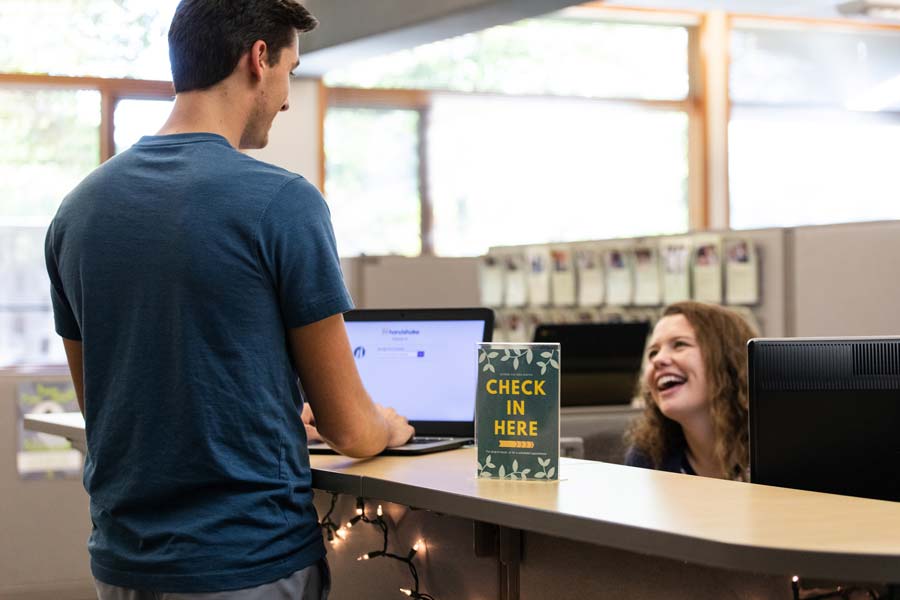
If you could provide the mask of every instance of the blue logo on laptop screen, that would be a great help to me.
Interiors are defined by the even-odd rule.
[[[361,346],[358,346],[353,350],[353,354],[355,358],[360,359],[364,357],[366,353],[365,347]]]

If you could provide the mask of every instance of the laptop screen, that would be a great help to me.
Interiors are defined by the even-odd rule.
[[[411,421],[436,422],[446,421],[471,423],[473,419],[477,376],[476,343],[483,341],[486,325],[484,320],[348,320],[346,325],[357,366],[363,382],[374,402],[393,408]]]

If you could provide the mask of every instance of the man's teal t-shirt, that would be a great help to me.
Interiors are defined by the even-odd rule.
[[[47,234],[46,254],[57,333],[83,344],[86,433],[88,449],[84,473],[94,527],[88,543],[94,577],[109,584],[136,589],[190,593],[241,589],[275,581],[318,561],[325,553],[312,500],[309,460],[300,415],[302,402],[286,332],[353,308],[343,281],[327,205],[317,190],[303,178],[235,151],[221,135],[181,134],[146,138],[101,166],[65,198]]]

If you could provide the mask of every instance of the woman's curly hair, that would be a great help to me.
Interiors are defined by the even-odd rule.
[[[683,315],[693,327],[704,365],[710,397],[710,413],[716,437],[715,452],[720,471],[719,477],[746,481],[749,467],[747,342],[758,334],[738,313],[720,306],[690,301],[669,305],[661,316]],[[639,385],[639,393],[645,404],[644,412],[626,434],[627,441],[650,458],[658,468],[667,454],[686,444],[681,425],[663,415],[653,398],[643,375]]]

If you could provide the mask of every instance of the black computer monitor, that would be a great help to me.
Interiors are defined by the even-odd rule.
[[[756,339],[749,342],[749,373],[750,455],[751,481],[755,483],[887,500],[900,501],[900,337],[870,338]]]
[[[622,323],[542,324],[535,329],[534,342],[559,342],[561,353],[561,406],[614,405],[628,404],[635,395],[641,368],[644,349],[650,329],[649,322]]]

